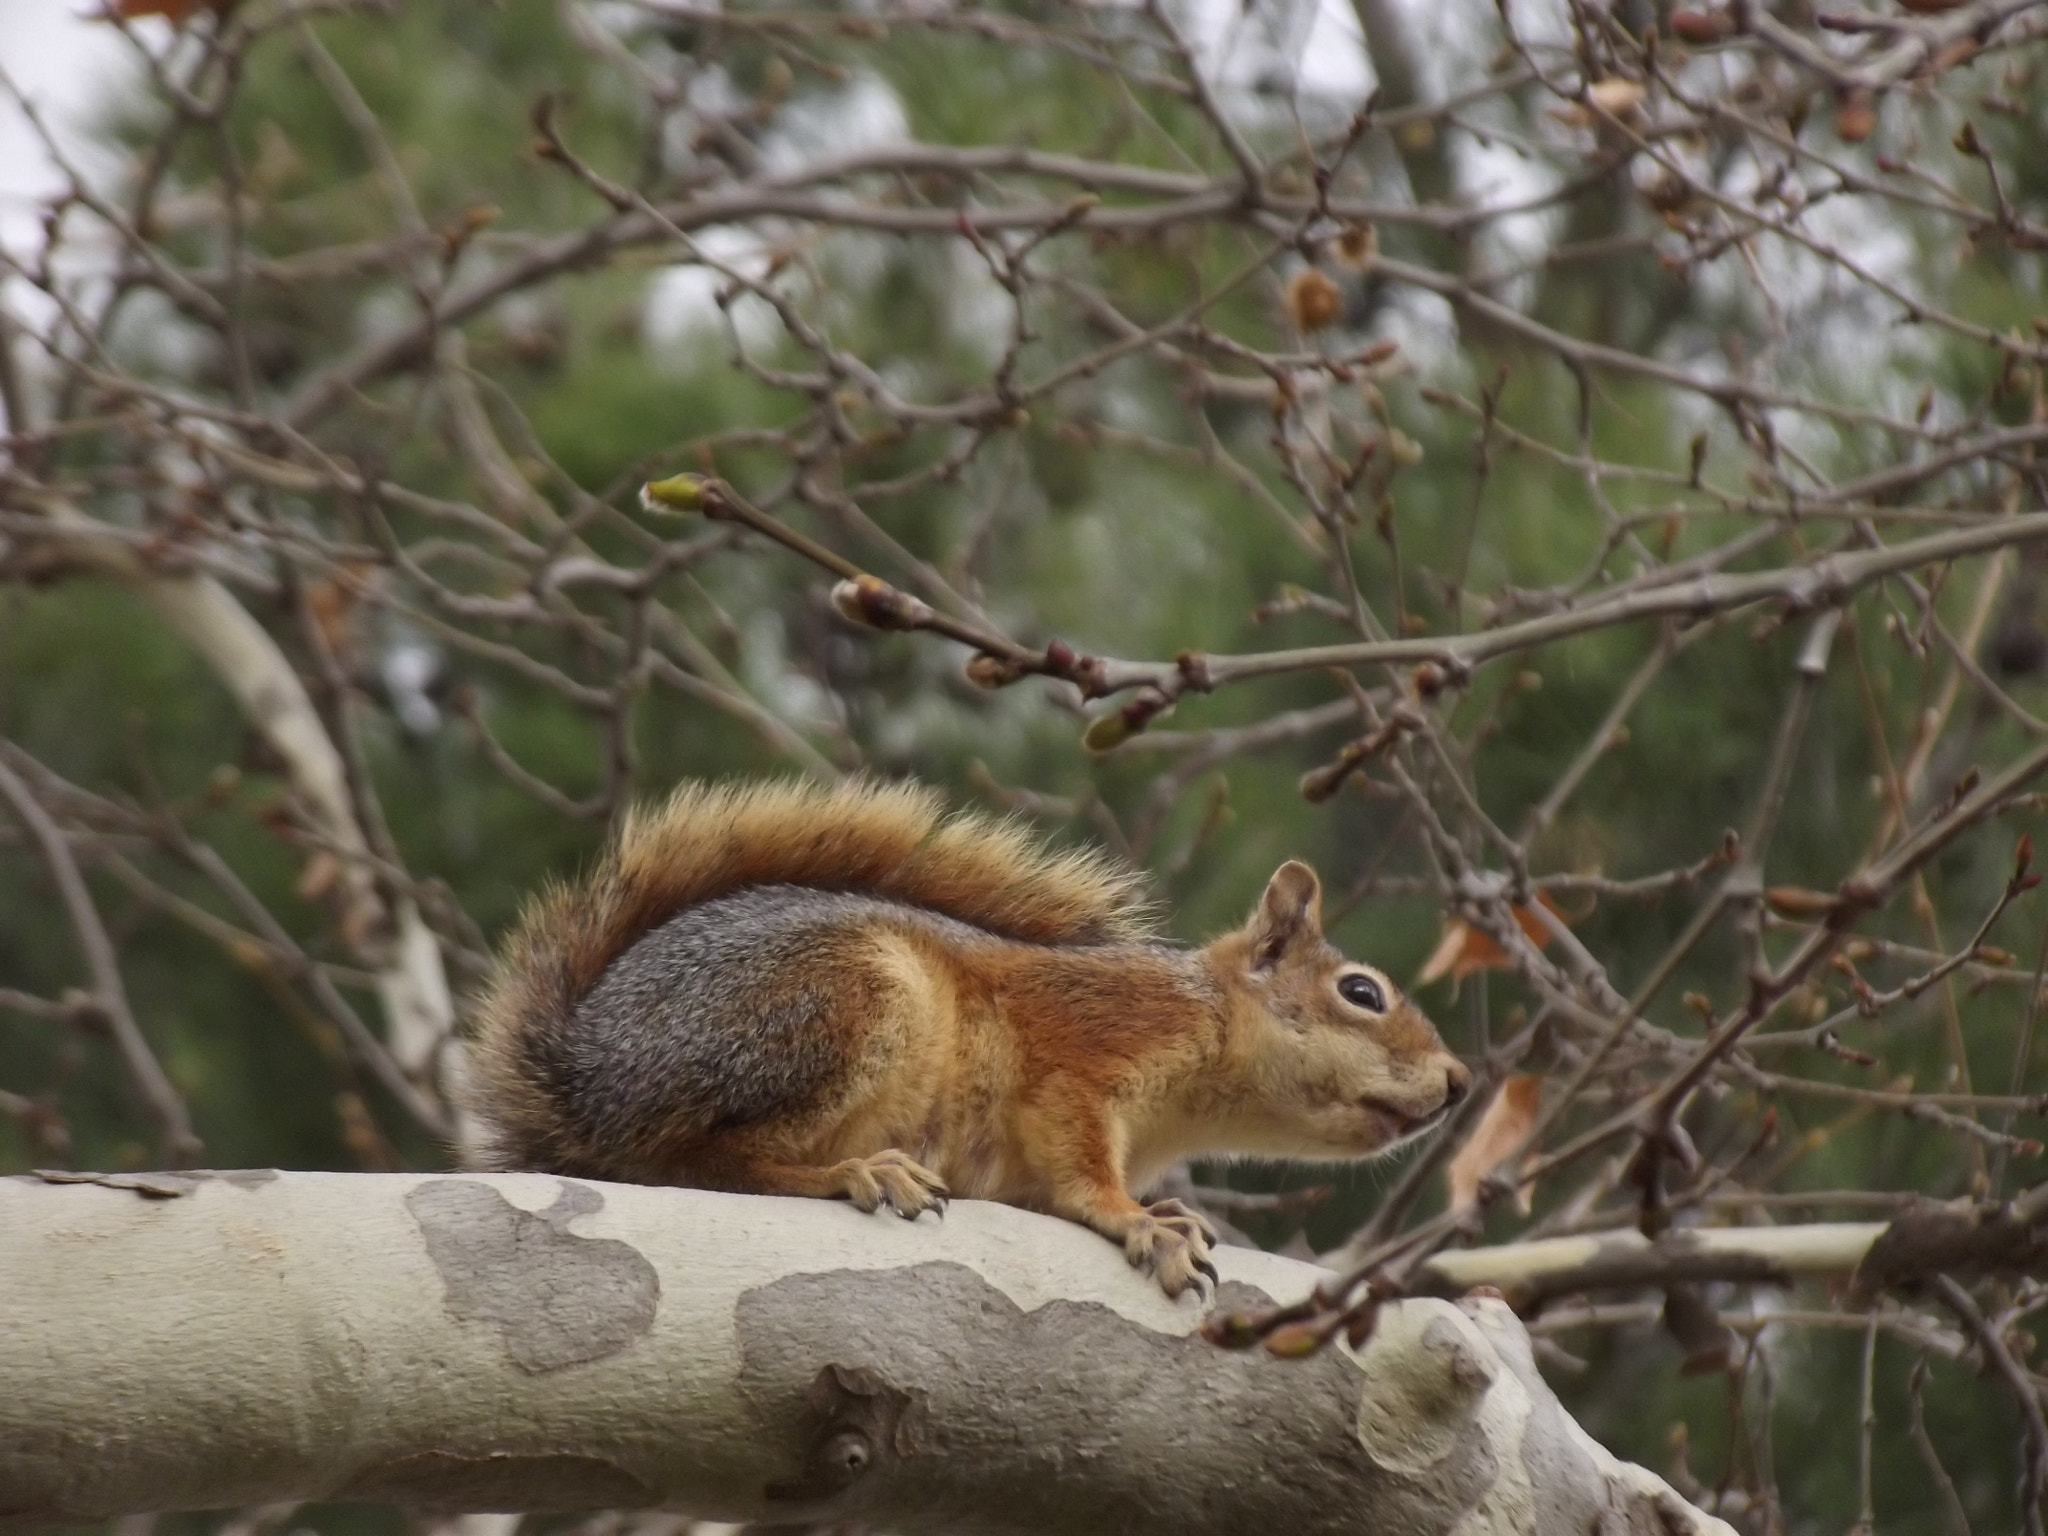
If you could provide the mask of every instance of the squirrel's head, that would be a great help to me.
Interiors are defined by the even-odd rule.
[[[1239,1150],[1298,1158],[1355,1158],[1380,1152],[1438,1123],[1470,1086],[1470,1071],[1447,1051],[1429,1019],[1378,969],[1349,959],[1327,942],[1322,931],[1319,878],[1306,864],[1290,860],[1275,873],[1245,926],[1210,943],[1206,952],[1229,1001],[1224,1051],[1236,1092],[1223,1112],[1246,1142]]]

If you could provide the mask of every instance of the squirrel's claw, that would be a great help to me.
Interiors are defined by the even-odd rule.
[[[1167,1199],[1155,1203],[1134,1219],[1124,1234],[1125,1251],[1132,1264],[1152,1275],[1171,1298],[1193,1288],[1206,1300],[1220,1280],[1209,1256],[1216,1234],[1208,1221],[1178,1200]]]
[[[848,1159],[835,1167],[844,1195],[863,1211],[873,1213],[885,1205],[905,1220],[914,1220],[928,1209],[942,1217],[951,1193],[943,1180],[901,1151],[890,1149],[868,1157]]]
[[[1169,1198],[1154,1202],[1147,1208],[1150,1215],[1162,1218],[1170,1218],[1177,1223],[1184,1223],[1201,1237],[1205,1247],[1213,1247],[1218,1236],[1213,1224],[1203,1215],[1177,1198]]]

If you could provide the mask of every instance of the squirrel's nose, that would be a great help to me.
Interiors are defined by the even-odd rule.
[[[1454,1060],[1447,1067],[1445,1077],[1445,1095],[1443,1107],[1446,1112],[1458,1105],[1468,1093],[1471,1081],[1471,1070],[1461,1062]]]

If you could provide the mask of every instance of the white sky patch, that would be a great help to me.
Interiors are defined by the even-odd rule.
[[[749,353],[773,346],[784,335],[781,321],[771,304],[743,290],[730,299],[722,315],[717,296],[732,287],[732,279],[716,265],[678,264],[651,280],[641,322],[643,338],[659,363],[684,371],[703,361],[703,348],[716,343],[722,366],[729,323]],[[757,280],[765,275],[772,249],[755,231],[733,227],[713,227],[693,233],[693,241],[702,253],[724,267]]]
[[[763,161],[771,172],[788,173],[824,161],[910,140],[908,116],[894,90],[877,74],[857,71],[836,91],[791,101],[762,146]]]
[[[122,71],[129,50],[115,31],[80,14],[83,0],[0,0],[0,68],[46,121],[70,159],[93,163],[85,131],[94,97]],[[17,253],[39,241],[41,202],[62,188],[61,175],[10,94],[0,99],[0,242]]]
[[[1299,63],[1299,86],[1303,92],[1364,100],[1374,82],[1355,13],[1346,0],[1319,0],[1302,47]]]
[[[1569,51],[1573,42],[1570,6],[1563,0],[1514,0],[1511,11],[1515,32],[1523,42],[1531,47]],[[1550,61],[1555,65],[1563,61]]]
[[[1440,386],[1469,389],[1473,379],[1468,360],[1460,350],[1456,312],[1443,296],[1424,290],[1398,286],[1390,292],[1375,319],[1374,334],[1398,343],[1402,357],[1425,379]]]
[[[1793,385],[1839,394],[1858,382],[1865,388],[1864,403],[1897,409],[1920,392],[1918,377],[1932,357],[1933,337],[1920,328],[1900,325],[1902,307],[1843,270],[1836,260],[1787,237],[1765,236],[1753,242],[1754,265],[1732,250],[1698,273],[1701,290],[1747,318],[1745,333],[1752,355],[1766,355],[1770,369]],[[1869,276],[1916,295],[1921,256],[1910,232],[1873,217],[1852,198],[1818,204],[1802,212],[1796,227],[1825,251],[1839,251]],[[1760,273],[1769,291],[1768,303],[1758,286]],[[1888,397],[1903,385],[1909,383],[1902,399]]]
[[[981,254],[962,240],[947,246],[948,277],[944,297],[948,335],[974,353],[986,367],[995,366],[1014,339],[1016,307],[1012,295],[1002,286]]]
[[[1373,75],[1356,17],[1347,0],[1314,0],[1314,5],[1246,6],[1235,0],[1186,0],[1174,10],[1175,21],[1202,72],[1241,121],[1271,117],[1276,108],[1286,113],[1285,98],[1317,98],[1334,103],[1362,103],[1372,86]],[[1276,85],[1285,94],[1277,100],[1272,92]]]
[[[879,76],[860,72],[834,92],[790,104],[761,145],[762,163],[771,173],[792,174],[818,162],[909,139],[908,117],[894,91]],[[643,338],[659,360],[689,367],[708,340],[727,337],[727,317],[719,312],[718,294],[731,286],[730,276],[713,266],[684,263],[670,269],[651,282],[643,314]],[[808,225],[778,226],[766,221],[753,228],[711,228],[694,235],[699,250],[716,262],[757,279],[764,277],[779,237],[796,247],[813,243]],[[782,322],[770,304],[743,292],[729,302],[730,323],[749,352],[771,347],[783,337]],[[860,236],[837,238],[832,277],[843,280],[847,266],[860,267]],[[880,276],[881,262],[873,261],[870,281]],[[698,82],[715,93],[723,84]]]

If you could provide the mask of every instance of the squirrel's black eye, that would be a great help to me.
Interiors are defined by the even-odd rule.
[[[1374,1013],[1384,1013],[1387,1007],[1386,998],[1380,983],[1371,976],[1361,973],[1353,973],[1342,978],[1338,987],[1340,994],[1347,1002]]]

